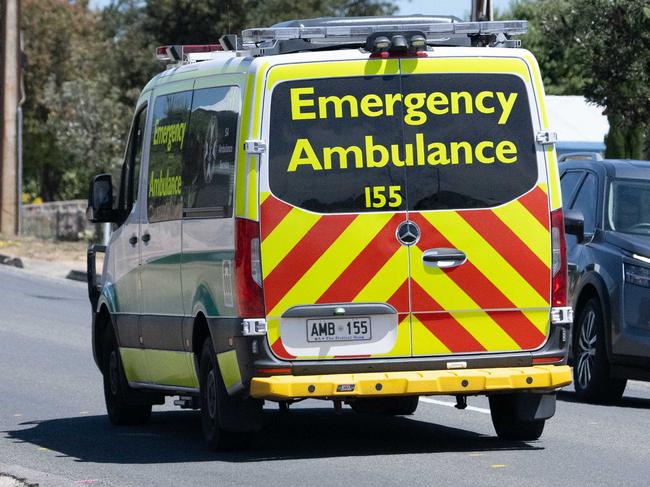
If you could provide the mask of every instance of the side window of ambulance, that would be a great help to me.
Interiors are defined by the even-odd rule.
[[[575,202],[572,206],[573,209],[579,210],[583,213],[584,219],[584,230],[585,234],[593,233],[595,228],[596,219],[597,197],[597,189],[598,185],[596,176],[591,173],[588,173],[578,192]]]
[[[194,210],[212,210],[210,213],[218,217],[228,217],[232,216],[235,160],[236,154],[238,121],[240,109],[240,89],[234,86],[195,90],[193,98],[190,118],[189,133],[183,166],[183,203],[185,215],[191,216]],[[196,215],[205,215],[205,212],[197,211]]]
[[[146,105],[136,113],[133,122],[125,159],[121,172],[121,180],[119,190],[118,207],[124,210],[128,214],[137,200],[143,143],[146,120]]]
[[[192,91],[188,91],[158,96],[155,101],[152,119],[151,144],[149,160],[147,198],[147,213],[149,222],[154,222],[180,219],[182,210],[182,160],[188,137],[188,130],[189,116],[192,100]]]

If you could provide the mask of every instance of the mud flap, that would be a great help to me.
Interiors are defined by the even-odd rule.
[[[522,393],[513,395],[515,413],[518,420],[523,421],[545,420],[554,416],[556,408],[556,393]]]

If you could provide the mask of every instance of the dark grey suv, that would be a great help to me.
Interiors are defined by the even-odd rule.
[[[571,355],[574,372],[574,385],[578,398],[586,401],[607,403],[616,401],[622,396],[627,379],[650,380],[650,161],[625,160],[594,160],[573,160],[560,163],[560,173],[565,219],[569,269],[569,301],[575,309]]]

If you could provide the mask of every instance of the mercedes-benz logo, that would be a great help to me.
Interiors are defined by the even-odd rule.
[[[415,244],[419,241],[420,235],[420,230],[418,226],[413,221],[407,220],[401,223],[398,227],[396,231],[396,236],[398,241],[402,244],[408,246]]]

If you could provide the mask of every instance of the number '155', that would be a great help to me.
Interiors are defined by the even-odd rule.
[[[365,187],[365,204],[366,208],[382,208],[386,206],[393,208],[401,206],[402,202],[402,197],[400,193],[401,187],[397,185],[393,186],[381,186]]]

